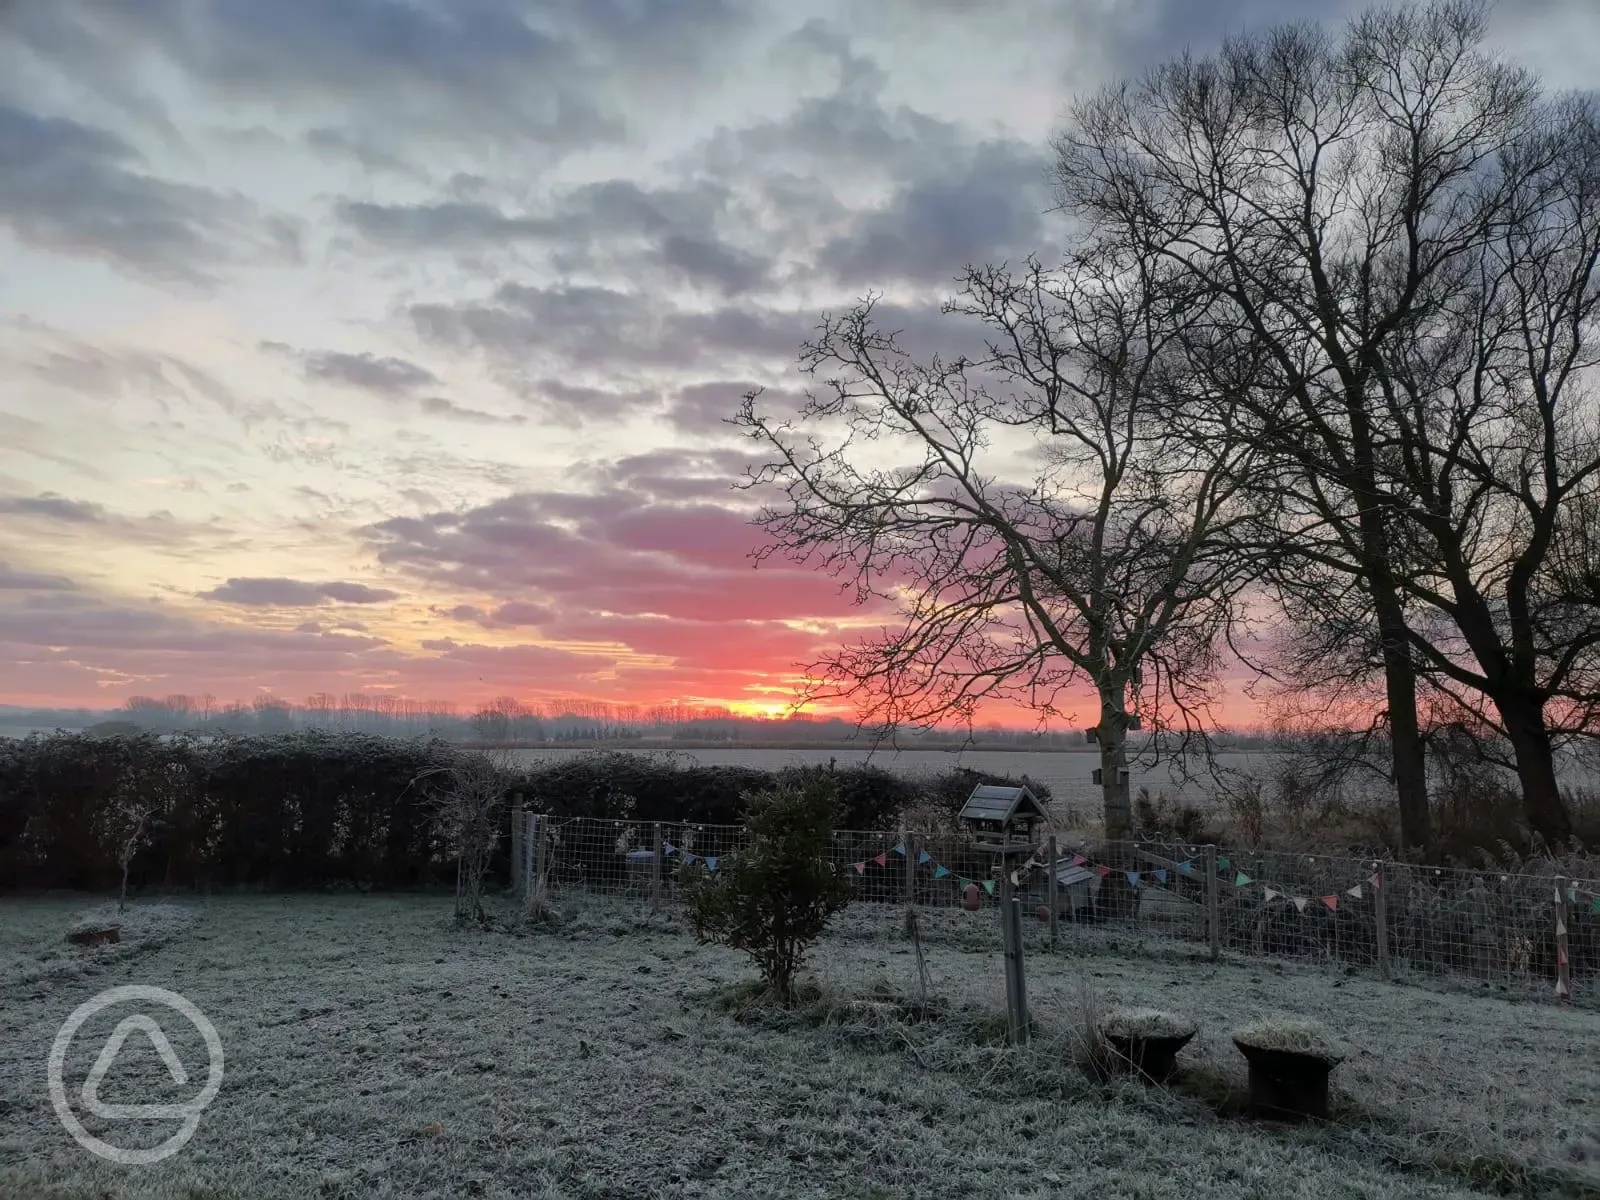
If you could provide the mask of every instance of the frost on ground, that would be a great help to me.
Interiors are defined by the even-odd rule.
[[[523,936],[451,929],[449,898],[303,896],[196,900],[197,924],[161,946],[130,957],[84,958],[82,972],[0,977],[0,1195],[10,1200],[102,1198],[407,1197],[971,1197],[1374,1198],[1600,1194],[1593,1137],[1600,1128],[1600,1014],[1251,965],[1130,957],[1115,950],[1030,956],[1026,972],[1039,1034],[1019,1051],[993,1043],[1005,995],[994,913],[952,914],[927,945],[935,1004],[931,1010],[895,1000],[914,990],[914,958],[890,908],[855,911],[812,955],[820,993],[798,1014],[728,1000],[751,974],[741,955],[694,944],[674,915],[633,902],[588,899],[560,929]],[[190,1144],[153,1167],[121,1168],[90,1158],[59,1125],[45,1090],[45,1059],[62,1019],[97,991],[126,982],[178,990],[214,1021],[226,1051],[226,1080]],[[1320,1020],[1351,1052],[1334,1074],[1336,1123],[1308,1129],[1250,1123],[1235,1114],[1245,1068],[1228,1032],[1274,1011]],[[1099,1006],[1159,1007],[1195,1020],[1201,1031],[1183,1055],[1187,1077],[1169,1090],[1092,1086],[1070,1061],[1086,997]],[[0,962],[55,951],[76,906],[46,901],[9,901],[0,913]],[[152,1052],[108,1076],[101,1095],[113,1104],[187,1099]],[[68,1094],[74,1096],[119,1010],[85,1025],[68,1060]],[[184,1063],[204,1063],[198,1040],[174,1019],[160,1021]],[[98,1135],[134,1141],[120,1126],[88,1122]],[[171,1130],[146,1128],[149,1145]]]
[[[46,919],[29,921],[0,919],[0,987],[86,978],[111,965],[156,949],[182,934],[196,921],[196,911],[193,907],[172,903],[131,904],[120,915],[115,902],[83,908],[81,902],[48,901],[28,906],[9,904],[10,911],[21,913],[26,906],[50,915]],[[86,930],[102,930],[117,926],[121,940],[92,946],[74,946],[65,941],[66,934]]]

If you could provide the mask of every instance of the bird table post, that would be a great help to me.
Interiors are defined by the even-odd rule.
[[[1207,846],[1205,855],[1206,871],[1205,900],[1210,958],[1214,962],[1220,958],[1221,938],[1217,867],[1217,847],[1213,844]]]
[[[1384,864],[1380,859],[1375,865],[1371,881],[1374,895],[1374,917],[1376,924],[1376,951],[1381,975],[1386,980],[1390,978],[1391,971],[1387,913],[1387,886],[1389,881],[1385,874]]]

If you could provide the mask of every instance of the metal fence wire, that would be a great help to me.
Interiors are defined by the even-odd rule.
[[[1048,841],[1027,858],[1001,861],[959,831],[842,831],[833,834],[831,858],[835,871],[853,881],[856,902],[884,906],[882,934],[895,936],[906,904],[945,913],[932,928],[972,933],[971,913],[992,912],[1006,894],[1017,896],[1031,917],[1029,941],[1089,949],[1112,933],[1135,933],[1144,953],[1178,952],[1285,960],[1374,973],[1385,978],[1433,978],[1503,991],[1600,1004],[1600,880],[1417,866],[1389,861],[1145,841]],[[513,887],[520,891],[541,876],[550,891],[575,890],[661,903],[677,899],[688,874],[719,870],[750,841],[743,826],[615,821],[519,813],[513,823]]]

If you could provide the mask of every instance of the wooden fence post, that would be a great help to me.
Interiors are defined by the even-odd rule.
[[[1050,948],[1053,953],[1057,949],[1058,933],[1058,883],[1057,879],[1058,857],[1056,836],[1052,834],[1048,840],[1048,871],[1047,888],[1049,911]]]
[[[1219,960],[1221,945],[1220,912],[1218,895],[1217,854],[1217,847],[1213,844],[1206,846],[1205,862],[1206,870],[1205,902],[1210,958],[1214,962]]]
[[[1568,928],[1570,920],[1568,881],[1565,876],[1557,876],[1555,882],[1555,896],[1556,918],[1555,924],[1556,968],[1556,995],[1571,1002],[1572,996]]]
[[[1009,1041],[1014,1045],[1026,1044],[1031,1036],[1026,989],[1021,924],[1021,900],[1012,892],[1001,906],[1008,1012]]]
[[[531,855],[531,875],[528,880],[529,893],[536,892],[544,881],[546,873],[546,834],[544,813],[528,815],[528,826],[524,838],[525,853]]]
[[[1383,863],[1380,859],[1375,864],[1371,881],[1374,894],[1374,914],[1376,925],[1376,953],[1382,978],[1388,980],[1391,976],[1391,969],[1387,922],[1387,897],[1389,880]]]
[[[658,821],[653,823],[653,864],[650,894],[653,905],[660,902],[663,881],[665,873],[665,865],[663,855],[663,841],[661,823]]]
[[[905,902],[908,908],[915,906],[915,895],[916,861],[912,835],[909,830],[902,829],[900,834],[901,844],[905,852]]]
[[[524,832],[524,807],[519,794],[513,804],[511,811],[511,851],[510,858],[511,890],[514,897],[520,901],[526,881],[523,870]]]

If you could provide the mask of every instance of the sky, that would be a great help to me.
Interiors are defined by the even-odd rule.
[[[854,609],[827,576],[775,561],[753,568],[749,497],[732,488],[753,453],[725,423],[748,388],[797,395],[796,353],[822,313],[880,291],[892,321],[936,345],[945,334],[937,310],[964,264],[1052,254],[1047,142],[1074,96],[1191,48],[1285,19],[1339,20],[1349,7],[1333,0],[554,0],[0,0],[0,704],[114,706],[133,694],[210,693],[226,701],[361,691],[472,703],[496,695],[722,704],[749,715],[782,709],[805,663],[880,618]],[[1591,0],[1506,0],[1494,14],[1494,45],[1562,88],[1600,81],[1600,7]]]

